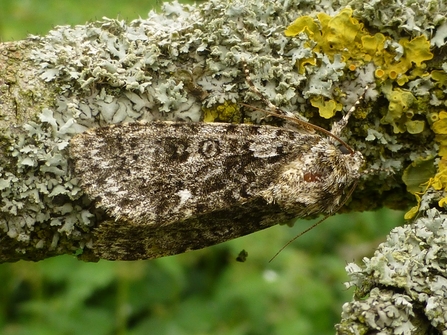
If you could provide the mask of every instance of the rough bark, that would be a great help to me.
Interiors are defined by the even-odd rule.
[[[82,191],[71,166],[68,148],[71,137],[90,128],[126,122],[159,120],[258,122],[266,115],[241,107],[241,102],[264,107],[247,85],[241,64],[246,61],[255,85],[276,105],[327,129],[367,90],[365,100],[351,118],[343,134],[345,141],[362,153],[366,161],[365,172],[344,211],[372,210],[383,206],[402,209],[417,204],[407,218],[419,217],[415,222],[391,232],[389,239],[363,267],[349,265],[353,285],[358,286],[354,300],[344,306],[343,319],[337,329],[339,334],[363,334],[373,331],[383,334],[422,334],[431,331],[446,332],[445,266],[445,180],[444,176],[446,83],[444,41],[447,37],[446,6],[442,1],[421,3],[377,2],[371,6],[361,1],[335,1],[331,7],[298,1],[214,1],[198,6],[165,5],[163,14],[150,14],[149,18],[132,21],[105,20],[74,27],[58,27],[46,36],[0,44],[0,261],[5,262],[22,259],[37,260],[64,253],[77,253],[81,259],[95,261],[95,231],[101,227],[113,227],[113,219]]]

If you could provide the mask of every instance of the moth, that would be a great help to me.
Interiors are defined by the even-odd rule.
[[[332,213],[338,209],[359,177],[363,159],[361,153],[341,145],[333,137],[303,129],[288,129],[265,125],[155,121],[144,123],[139,122],[101,127],[89,130],[72,138],[69,153],[73,163],[73,174],[79,179],[82,190],[92,201],[101,220],[93,231],[91,252],[98,258],[113,260],[151,259],[206,247],[258,231],[279,223],[287,222],[292,219]]]

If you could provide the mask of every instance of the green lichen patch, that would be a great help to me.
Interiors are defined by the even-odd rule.
[[[433,58],[430,48],[430,43],[425,36],[420,36],[413,39],[403,38],[396,42],[381,33],[370,34],[365,28],[363,24],[353,17],[351,9],[345,8],[336,15],[332,17],[324,13],[317,14],[318,22],[307,16],[298,17],[285,31],[285,35],[292,37],[304,32],[309,38],[308,46],[312,46],[313,53],[324,53],[332,62],[336,55],[340,55],[344,63],[357,65],[372,62],[377,66],[376,75],[383,80],[387,78],[396,79],[414,67],[420,67],[422,63]]]
[[[219,122],[234,123],[238,123],[242,121],[242,115],[240,109],[240,105],[232,103],[224,102],[224,104],[216,106],[213,108],[203,108],[204,114],[203,122]]]

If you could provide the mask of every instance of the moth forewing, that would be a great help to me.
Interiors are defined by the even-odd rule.
[[[330,212],[339,204],[339,199],[355,178],[356,174],[349,175],[344,172],[352,163],[343,163],[347,156],[325,138],[317,134],[305,134],[292,130],[267,126],[239,124],[159,122],[133,123],[96,128],[74,137],[70,144],[70,154],[74,161],[74,174],[79,178],[82,189],[95,203],[97,209],[109,215],[94,231],[94,252],[99,258],[114,259],[138,259],[153,258],[180,253],[188,250],[201,248],[251,233],[294,218]]]

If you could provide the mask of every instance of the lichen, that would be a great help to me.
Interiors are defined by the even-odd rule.
[[[432,131],[436,134],[436,140],[439,144],[440,145],[439,152],[439,156],[443,157],[447,156],[447,112],[445,111],[441,111],[436,118],[436,120],[431,126]]]
[[[333,62],[335,55],[341,55],[342,61],[348,64],[373,62],[381,72],[380,79],[385,80],[388,76],[393,80],[415,67],[421,67],[423,62],[432,59],[433,55],[430,51],[430,43],[425,36],[419,36],[413,39],[403,38],[396,42],[381,33],[370,34],[358,20],[352,17],[353,11],[347,7],[333,17],[323,13],[317,14],[319,25],[309,16],[298,17],[285,31],[285,35],[293,37],[301,33],[306,34],[313,43],[307,43],[308,47],[313,45],[312,50],[316,53],[326,54]]]
[[[224,102],[224,104],[215,106],[214,108],[203,108],[203,122],[215,122],[240,123],[242,119],[242,115],[240,109],[240,105],[234,103]]]
[[[445,288],[447,281],[445,274],[447,269],[445,262],[447,246],[445,237],[447,233],[447,215],[433,208],[421,212],[421,217],[411,224],[393,229],[389,235],[386,242],[382,243],[371,258],[364,258],[362,268],[355,264],[349,264],[346,268],[351,278],[348,287],[355,286],[357,290],[356,298],[343,306],[342,321],[338,327],[338,334],[361,334],[357,330],[362,329],[362,334],[372,330],[383,334],[427,334],[430,327],[436,328],[439,333],[443,333],[447,330],[445,316],[447,312],[447,307],[445,303]],[[430,194],[425,194],[425,201],[429,201]]]
[[[318,97],[314,97],[310,99],[311,105],[319,109],[319,114],[324,118],[325,118],[329,119],[333,117],[337,111],[341,111],[343,107],[341,103],[337,103],[336,101],[332,100],[324,101],[322,96]]]
[[[387,92],[386,96],[389,101],[389,104],[387,114],[380,120],[384,124],[392,124],[394,133],[402,133],[408,131],[407,126],[410,121],[415,114],[409,114],[410,108],[414,102],[415,98],[411,92],[400,90],[402,89],[395,89],[389,93]],[[414,133],[413,131],[409,133]]]
[[[414,71],[422,67],[424,62],[432,59],[433,55],[430,51],[430,43],[425,36],[419,36],[413,39],[403,38],[396,42],[380,33],[370,34],[358,20],[352,17],[352,10],[346,7],[333,17],[323,13],[317,14],[318,22],[307,16],[302,16],[296,19],[285,31],[285,35],[292,37],[302,34],[307,35],[309,42],[304,43],[306,47],[311,48],[315,58],[306,58],[305,63],[300,63],[299,67],[301,74],[306,65],[313,66],[321,54],[326,55],[332,63],[337,57],[341,57],[341,61],[345,63],[347,68],[354,69],[360,65],[372,62],[375,66],[375,74],[381,83],[389,79],[401,86],[410,80],[407,74],[410,70]],[[394,115],[384,118],[383,123],[390,123],[402,116],[402,108],[397,108],[399,103],[395,101],[395,97],[391,95],[389,111]],[[320,115],[324,117],[331,117],[326,104],[319,104]],[[411,91],[403,94],[412,95]]]
[[[444,148],[443,143],[445,136],[440,126],[443,121],[432,119],[441,108],[440,100],[444,99],[444,92],[436,90],[436,99],[430,99],[430,89],[436,86],[445,86],[445,71],[434,70],[430,72],[427,68],[427,62],[433,58],[434,54],[430,48],[440,43],[440,37],[444,28],[443,23],[438,16],[436,24],[440,30],[435,42],[428,39],[414,24],[416,18],[409,12],[401,13],[407,22],[413,22],[412,28],[419,34],[401,38],[396,34],[386,34],[387,28],[376,32],[370,32],[358,18],[365,18],[365,13],[359,10],[354,17],[354,10],[345,7],[333,16],[323,13],[318,13],[299,17],[286,28],[285,35],[302,42],[301,46],[309,51],[305,53],[301,49],[297,49],[296,61],[297,73],[307,74],[310,88],[302,94],[309,97],[311,104],[318,109],[321,117],[330,118],[336,114],[340,103],[347,109],[350,105],[344,99],[337,86],[346,92],[350,91],[355,83],[365,86],[371,86],[389,101],[387,108],[383,108],[383,116],[379,125],[369,125],[369,133],[374,127],[376,134],[386,132],[384,126],[391,125],[395,134],[407,134],[428,140],[432,135],[430,128],[437,134],[437,138],[441,143],[439,155],[443,155]],[[366,63],[374,66],[367,71],[372,71],[375,78],[365,82],[365,77],[351,72],[365,68]],[[332,68],[337,64],[337,71],[332,71],[321,81],[320,74],[328,68]],[[343,82],[347,78],[351,79],[350,90],[343,84],[336,86],[335,81]],[[430,15],[437,15],[436,9],[431,8],[424,14],[425,20]],[[374,6],[376,13],[388,12],[389,8]],[[435,155],[437,147],[433,147],[430,153],[425,152],[415,156]],[[396,151],[393,143],[384,143],[387,150]],[[411,149],[404,144],[398,150],[403,151]],[[367,18],[368,28],[371,22],[377,19]],[[318,71],[313,70],[318,63]],[[411,162],[402,163],[408,166]],[[437,10],[445,11],[445,7]],[[431,30],[435,27],[432,22]],[[356,6],[355,2],[349,5]],[[365,12],[371,9],[367,7]]]
[[[342,318],[346,319],[340,324],[336,326],[337,334],[367,334],[371,331],[375,331],[381,334],[415,334],[417,328],[413,321],[415,314],[411,298],[404,294],[396,294],[390,290],[381,289],[374,287],[365,299],[352,302],[343,306]]]
[[[428,37],[433,36],[431,32],[436,31],[432,40],[431,44],[435,46],[438,42],[437,48],[444,44],[446,40],[440,40],[446,33],[445,27],[447,10],[447,4],[443,1],[419,1],[409,0],[366,3],[361,0],[355,0],[351,1],[347,0],[342,3],[348,5],[354,10],[357,18],[365,22],[368,22],[368,26],[372,29],[376,30],[388,35],[397,40],[404,35],[408,35],[417,36],[422,34]]]

